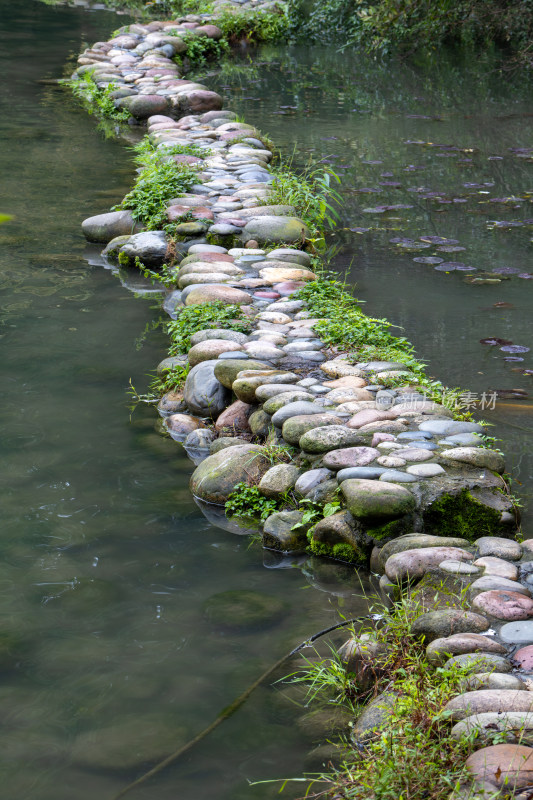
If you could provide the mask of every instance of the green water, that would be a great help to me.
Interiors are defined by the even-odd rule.
[[[224,94],[227,104],[268,134],[280,149],[281,159],[300,167],[312,161],[328,163],[341,177],[342,212],[338,227],[328,238],[331,265],[355,287],[369,315],[389,318],[414,345],[419,356],[428,362],[429,372],[449,386],[463,386],[478,403],[478,414],[494,425],[490,433],[501,438],[513,484],[524,505],[523,524],[525,537],[533,537],[533,377],[516,370],[533,369],[533,339],[532,335],[533,281],[517,276],[533,272],[533,151],[517,153],[520,148],[532,148],[531,81],[521,73],[501,71],[493,54],[469,55],[438,53],[430,60],[411,63],[374,61],[362,55],[323,47],[265,47],[257,53],[248,53],[221,71],[211,70],[210,81]],[[509,267],[515,271],[499,284],[475,286],[465,283],[466,272],[441,272],[412,258],[431,256],[477,268],[478,272]],[[457,239],[462,250],[445,254],[431,248],[409,253],[388,241],[395,237],[417,238],[428,235]],[[507,363],[498,347],[483,346],[478,340],[494,336],[531,349],[512,357],[525,360]],[[500,395],[494,408],[493,391],[514,389],[522,393],[513,398]],[[409,205],[386,213],[366,212],[380,205]],[[524,223],[515,227],[490,229],[490,221]],[[418,188],[436,192],[444,202],[422,198]]]
[[[0,578],[0,756],[3,797],[37,800],[110,798],[155,761],[194,736],[274,661],[312,633],[340,619],[337,613],[364,614],[366,605],[346,583],[352,571],[322,564],[280,561],[247,540],[210,525],[193,502],[187,486],[192,466],[178,445],[155,432],[156,416],[151,409],[137,409],[130,420],[126,390],[130,377],[140,383],[165,353],[162,335],[148,332],[160,314],[153,296],[135,297],[108,271],[87,262],[79,221],[116,203],[131,185],[133,172],[125,146],[96,133],[95,123],[60,89],[36,81],[62,76],[66,61],[125,21],[109,13],[50,7],[28,0],[16,4],[0,0],[1,76],[0,108],[2,197],[0,210],[15,217],[0,229],[2,510]],[[192,754],[130,797],[267,798],[278,792],[271,784],[250,788],[247,781],[299,775],[312,744],[293,724],[304,711],[279,699],[279,687],[266,686]],[[202,606],[212,595],[229,590],[257,591],[284,602],[283,614],[268,626],[235,630],[210,623]],[[144,765],[137,740],[148,732],[151,746]]]

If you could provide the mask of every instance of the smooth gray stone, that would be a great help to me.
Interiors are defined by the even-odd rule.
[[[337,474],[337,481],[340,483],[345,480],[354,478],[359,479],[378,479],[383,473],[387,472],[387,468],[375,467],[351,467],[340,470]]]
[[[416,442],[416,449],[422,449],[432,451],[438,449],[438,445],[429,441],[425,440],[411,440]],[[399,454],[402,451],[398,451]]]
[[[327,360],[326,356],[320,352],[316,351],[303,351],[299,350],[297,351],[293,351],[290,355],[304,361],[308,361],[314,363],[322,363]]]
[[[298,264],[305,267],[310,267],[311,263],[311,260],[308,254],[302,251],[289,248],[278,248],[267,253],[267,258],[292,263]]]
[[[323,468],[318,469],[315,469],[304,472],[297,480],[294,487],[296,492],[302,495],[304,495],[311,490],[334,475],[329,469]]]
[[[208,244],[197,244],[191,246],[188,251],[190,254],[209,253],[227,253],[227,249],[221,246],[212,245]]]
[[[446,443],[450,442],[455,445],[468,446],[477,446],[483,444],[483,440],[480,436],[473,433],[460,433],[453,435],[447,436]]]
[[[204,361],[193,367],[187,376],[184,388],[184,399],[190,411],[194,414],[203,417],[210,417],[215,420],[229,404],[231,397],[231,392],[220,383],[215,376],[214,368],[218,361],[213,359]]]
[[[356,366],[366,371],[377,372],[393,370],[406,370],[406,365],[400,362],[382,361],[372,361],[370,362],[360,362],[356,364]]]
[[[283,346],[283,350],[288,353],[292,353],[305,352],[310,353],[319,351],[320,347],[320,343],[318,344],[312,341],[298,341],[289,343]]]
[[[517,621],[504,624],[500,630],[499,635],[502,641],[509,644],[524,644],[533,643],[533,621]]]
[[[191,343],[191,347],[202,342],[215,339],[218,340],[228,340],[239,344],[243,344],[248,340],[246,334],[237,331],[213,328],[199,331],[193,334],[190,339]]]
[[[476,423],[466,422],[460,422],[448,419],[446,420],[430,420],[419,425],[419,430],[429,432],[433,434],[448,436],[463,433],[471,433],[475,432],[480,433],[484,433],[484,428],[480,425]]]
[[[515,592],[531,597],[531,591],[517,581],[514,581],[494,575],[485,575],[475,580],[470,586],[469,590],[476,593],[497,590],[501,590]]]
[[[213,234],[224,235],[230,235],[240,233],[242,230],[242,228],[228,223],[221,223],[223,222],[214,224],[210,227],[209,232]]]
[[[282,427],[283,423],[292,416],[300,415],[304,415],[323,413],[324,409],[317,403],[305,401],[297,401],[286,405],[274,413],[272,420],[273,424],[278,427]]]
[[[148,231],[140,233],[134,234],[120,249],[121,254],[125,254],[130,259],[135,259],[137,256],[143,264],[149,267],[160,266],[162,265],[166,256],[168,244],[166,232],[162,231]]]
[[[396,392],[388,390],[379,390],[376,394],[376,402],[378,409],[386,409],[390,408],[394,404],[396,396]]]
[[[396,438],[400,441],[419,441],[428,440],[433,438],[433,434],[428,431],[419,430],[417,431],[410,431],[399,433]]]
[[[249,358],[248,354],[241,350],[242,351],[229,351],[222,353],[218,355],[217,360],[224,359],[232,359],[237,358],[240,360],[245,360]]]
[[[395,483],[395,482],[402,483],[407,483],[414,482],[418,479],[414,476],[408,473],[397,470],[387,470],[378,478],[383,481]]]

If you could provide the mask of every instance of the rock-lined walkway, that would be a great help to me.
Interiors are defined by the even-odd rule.
[[[443,710],[448,717],[452,736],[459,740],[466,735],[474,735],[474,751],[466,761],[466,771],[472,778],[451,795],[452,800],[501,797],[529,798],[533,780],[533,632],[533,601],[532,597],[533,541],[519,542],[497,537],[482,537],[473,543],[460,538],[412,534],[392,540],[374,553],[373,564],[375,570],[382,573],[381,588],[385,597],[397,597],[401,589],[429,578],[433,587],[455,578],[457,594],[466,595],[470,610],[458,607],[444,608],[423,613],[414,622],[412,634],[425,642],[428,661],[436,667],[467,667],[471,671],[464,680],[464,691],[446,704]],[[368,675],[376,675],[376,663],[384,654],[366,638],[348,640],[340,652],[360,689],[367,690]],[[354,723],[354,738],[360,745],[386,725],[394,689],[393,683],[386,701],[379,698],[371,703]]]
[[[265,497],[280,500],[288,494],[322,504],[340,497],[342,509],[306,530],[301,511],[288,508],[270,515],[263,526],[264,545],[281,551],[305,550],[362,563],[381,575],[380,589],[387,600],[397,598],[402,587],[428,578],[449,581],[467,592],[470,609],[440,608],[420,615],[412,633],[426,638],[428,659],[435,664],[474,664],[463,694],[447,703],[454,736],[476,729],[481,746],[495,730],[506,742],[478,749],[465,763],[475,782],[453,796],[464,798],[474,789],[486,798],[505,785],[507,793],[525,800],[520,792],[533,782],[531,737],[533,710],[528,677],[533,671],[533,547],[512,540],[517,522],[502,478],[504,462],[500,452],[484,448],[483,429],[478,423],[455,421],[450,410],[427,399],[401,362],[357,362],[324,344],[316,330],[321,320],[312,317],[298,291],[318,278],[304,247],[308,228],[291,207],[269,205],[271,152],[259,132],[222,110],[221,98],[204,86],[181,79],[171,57],[180,51],[179,33],[190,29],[215,38],[219,35],[208,20],[190,16],[173,22],[131,26],[107,43],[96,44],[79,59],[82,70],[97,65],[97,85],[118,82],[115,101],[139,119],[147,119],[149,140],[161,151],[174,144],[195,144],[207,157],[176,156],[198,166],[198,183],[186,194],[171,200],[164,209],[168,222],[176,222],[176,256],[164,231],[135,232],[131,211],[118,211],[85,220],[83,227],[87,239],[105,244],[104,254],[131,266],[137,258],[154,269],[174,258],[176,286],[167,292],[163,306],[174,319],[181,309],[218,301],[239,306],[250,323],[250,333],[210,328],[194,333],[188,353],[165,360],[160,368],[188,363],[191,367],[182,393],[166,394],[157,406],[171,436],[183,444],[198,466],[190,482],[195,496],[208,503],[223,504],[239,482],[256,485]],[[272,463],[274,446],[293,447],[290,463]],[[342,652],[356,676],[358,644],[352,640]],[[370,733],[363,714],[353,727],[356,740]]]

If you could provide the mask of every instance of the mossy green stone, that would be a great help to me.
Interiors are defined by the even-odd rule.
[[[298,415],[291,417],[283,423],[282,430],[282,435],[285,441],[291,444],[298,445],[300,438],[308,431],[323,426],[342,425],[344,420],[331,414],[323,413],[314,415]]]
[[[445,494],[431,503],[424,513],[424,528],[427,533],[433,533],[448,537],[459,536],[472,542],[482,536],[500,536],[505,529],[501,522],[501,512],[486,505],[475,499],[467,488],[456,494]]]
[[[345,498],[347,507],[353,516],[358,519],[386,519],[392,517],[396,518],[411,513],[416,508],[416,501],[414,495],[405,487],[383,481],[376,481],[361,479],[349,479],[341,483],[340,489]]]
[[[271,370],[271,365],[261,361],[256,361],[252,359],[225,359],[219,361],[214,368],[215,376],[224,387],[231,389],[233,384],[236,379],[239,372],[246,370],[254,371],[255,370]]]
[[[227,447],[216,453],[207,457],[196,469],[191,477],[190,484],[191,491],[196,497],[209,503],[223,504],[239,482],[254,486],[271,466],[269,459],[264,455],[265,449],[259,445],[247,444],[233,447]]]
[[[234,629],[254,629],[274,624],[282,618],[285,610],[285,603],[278,598],[254,591],[238,590],[232,590],[212,595],[203,605],[204,614],[211,623]]]

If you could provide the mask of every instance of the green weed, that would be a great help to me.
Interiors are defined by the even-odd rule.
[[[209,304],[189,306],[178,310],[177,319],[167,323],[167,331],[171,339],[169,354],[174,355],[187,353],[190,348],[190,339],[193,334],[201,330],[213,328],[234,330],[239,332],[248,333],[251,328],[250,322],[244,315],[239,306],[226,304],[221,301],[217,301]]]
[[[225,511],[227,515],[232,516],[258,518],[263,522],[273,513],[279,510],[279,503],[274,499],[269,499],[260,493],[257,486],[249,486],[243,482],[237,484],[225,503]]]
[[[88,113],[111,119],[117,122],[126,122],[130,116],[129,112],[125,109],[119,109],[115,107],[111,94],[119,87],[114,83],[110,83],[104,88],[99,88],[92,72],[87,72],[78,78],[62,81],[61,83],[69,88],[72,93],[82,104]]]
[[[298,214],[309,226],[312,236],[319,235],[325,226],[334,227],[338,219],[338,213],[335,207],[335,203],[341,203],[341,197],[333,186],[340,183],[340,179],[333,170],[325,167],[315,166],[310,166],[300,174],[294,172],[291,165],[282,165],[272,167],[273,182],[270,186],[269,204],[282,204],[293,205],[296,209]]]

